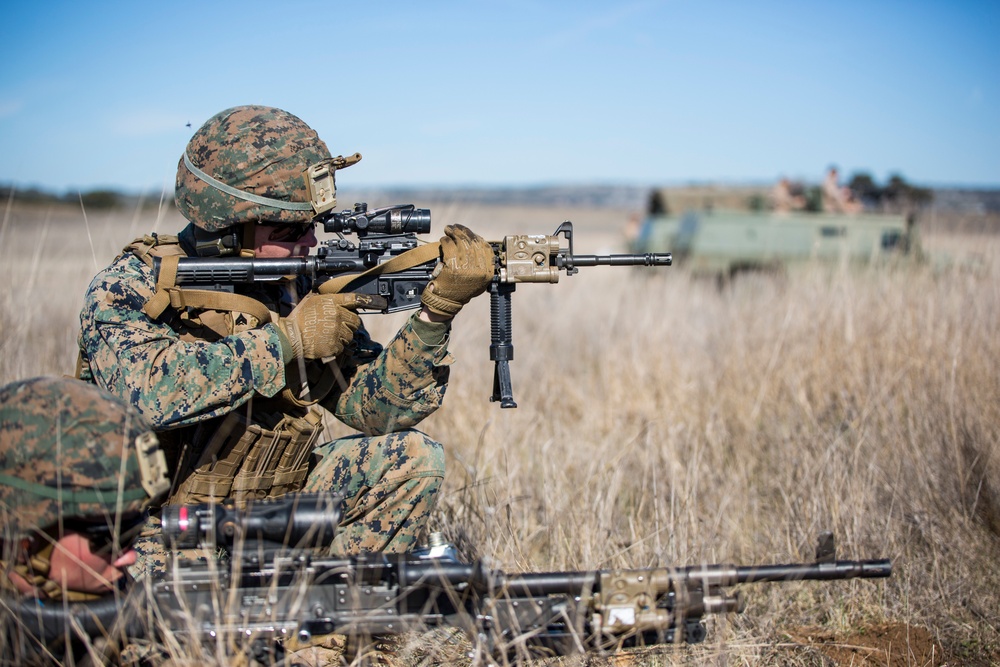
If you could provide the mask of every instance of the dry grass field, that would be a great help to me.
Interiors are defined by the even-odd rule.
[[[1000,661],[1000,235],[949,235],[947,221],[938,220],[922,239],[926,249],[950,260],[894,268],[814,266],[783,276],[746,276],[720,292],[714,282],[695,279],[680,264],[654,272],[594,267],[554,285],[521,285],[514,295],[514,393],[520,407],[506,411],[488,401],[492,383],[487,299],[478,299],[457,317],[451,348],[456,359],[446,405],[420,427],[447,446],[447,485],[432,522],[468,557],[486,557],[508,572],[733,562],[743,564],[809,561],[820,530],[835,531],[841,558],[892,558],[895,574],[887,580],[747,586],[745,614],[711,620],[706,643],[612,656],[565,658],[557,664],[870,665],[989,665]],[[90,277],[132,237],[153,229],[170,234],[182,226],[177,213],[89,212],[22,208],[13,202],[0,228],[0,383],[41,374],[73,373],[79,306]],[[565,218],[575,222],[577,252],[622,252],[623,215],[616,211],[470,206],[417,201],[433,209],[435,231],[458,221],[493,239],[507,233],[550,233]],[[448,662],[459,654],[420,644],[400,648],[402,664]],[[366,325],[384,341],[406,315],[366,316]]]

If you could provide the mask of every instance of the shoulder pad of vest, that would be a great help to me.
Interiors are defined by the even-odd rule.
[[[162,235],[154,233],[133,239],[123,250],[123,254],[132,254],[149,266],[153,265],[152,257],[178,256],[187,256],[180,245],[178,235]]]

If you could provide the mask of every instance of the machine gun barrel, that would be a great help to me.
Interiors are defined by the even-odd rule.
[[[805,580],[817,580],[821,581],[857,578],[883,578],[890,577],[892,572],[891,560],[886,559],[851,561],[850,560],[808,564],[796,564],[753,566],[745,566],[736,568],[737,583],[748,583]]]
[[[674,587],[730,586],[743,583],[785,582],[790,581],[827,581],[860,578],[886,578],[892,575],[891,561],[887,559],[873,560],[847,560],[824,563],[804,563],[744,566],[726,565],[695,565],[674,570],[668,569],[653,570],[531,573],[507,576],[503,586],[508,593],[520,596],[531,597],[561,594],[579,595],[588,592],[600,592],[603,579],[610,577],[613,582],[633,576],[644,578],[656,596],[666,595]]]

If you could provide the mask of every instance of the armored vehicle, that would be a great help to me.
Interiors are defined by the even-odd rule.
[[[827,213],[720,210],[687,210],[679,215],[649,214],[642,222],[632,242],[632,252],[672,252],[678,266],[689,266],[693,272],[725,277],[752,270],[781,270],[792,264],[819,260],[870,263],[894,257],[919,255],[919,245],[912,217],[877,214],[840,215]]]

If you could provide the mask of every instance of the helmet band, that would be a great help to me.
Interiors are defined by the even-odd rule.
[[[105,503],[109,497],[118,498],[125,502],[145,499],[147,495],[146,489],[126,489],[120,493],[116,490],[103,492],[99,489],[85,489],[77,490],[61,488],[56,488],[25,480],[6,474],[0,474],[0,484],[21,490],[43,498],[59,500],[65,503],[81,504],[86,503]]]
[[[204,172],[194,165],[185,150],[183,158],[186,168],[195,176],[204,182],[221,191],[234,197],[261,205],[284,210],[299,211],[314,211],[312,203],[289,202],[260,196],[237,189],[216,179]]]

